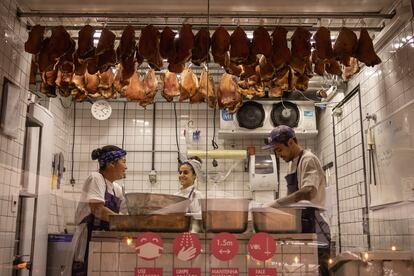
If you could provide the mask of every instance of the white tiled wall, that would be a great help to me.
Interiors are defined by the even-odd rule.
[[[17,139],[10,139],[0,134],[0,240],[0,275],[11,275],[11,264],[13,259],[16,222],[16,212],[12,210],[12,198],[17,198],[20,184],[22,163],[23,146],[27,100],[28,82],[28,74],[30,66],[30,55],[24,53],[23,44],[27,37],[25,27],[15,18],[16,8],[16,4],[14,0],[4,0],[0,2],[0,24],[1,28],[0,45],[0,85],[3,86],[3,78],[5,77],[20,87],[20,111],[17,123],[19,127]]]
[[[353,77],[348,84],[347,94],[360,84],[362,112],[364,118],[367,113],[376,113],[378,122],[407,102],[414,99],[414,63],[413,22],[411,21],[395,35],[379,53],[383,63],[373,68],[364,67],[359,74]],[[344,198],[340,198],[340,210],[344,210],[344,214],[340,214],[342,244],[344,249],[353,249],[367,246],[366,238],[360,235],[362,227],[360,210],[355,210],[365,205],[362,197],[357,194],[363,192],[364,188],[354,184],[360,182],[362,176],[360,170],[362,165],[360,159],[361,139],[360,135],[354,136],[355,132],[349,131],[344,131],[344,127],[351,127],[354,120],[348,119],[345,125],[343,121],[346,117],[351,118],[358,112],[351,112],[355,106],[352,99],[344,108],[348,109],[343,118],[335,121],[339,123],[335,126],[344,132],[339,138],[341,142],[345,142],[345,148],[337,146],[337,161],[333,153],[331,108],[327,108],[321,115],[318,142],[319,154],[327,161],[336,161],[339,169],[338,178],[342,182],[338,184],[340,189],[344,188]],[[372,249],[389,249],[394,245],[397,249],[414,250],[414,213],[409,211],[413,209],[413,202],[401,207],[390,207],[376,211],[369,212]],[[368,122],[363,118],[363,134],[367,132]],[[351,181],[340,176],[352,174]],[[343,164],[351,162],[348,166]],[[344,151],[350,153],[344,155]]]

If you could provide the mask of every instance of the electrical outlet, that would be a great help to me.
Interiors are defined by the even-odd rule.
[[[18,197],[17,195],[13,195],[12,197],[11,206],[11,212],[14,213],[17,211],[18,205]]]

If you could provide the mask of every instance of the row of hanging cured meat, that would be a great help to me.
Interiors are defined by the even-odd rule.
[[[321,26],[313,36],[314,43],[311,42],[312,35],[307,29],[299,27],[294,32],[289,46],[286,29],[277,25],[271,34],[263,27],[259,27],[253,31],[253,40],[249,40],[244,30],[239,26],[231,34],[221,26],[215,29],[212,36],[207,28],[202,28],[194,35],[191,25],[185,23],[177,34],[167,26],[160,32],[153,24],[142,28],[138,43],[133,26],[127,26],[122,33],[119,43],[115,49],[116,35],[107,28],[103,28],[96,48],[94,44],[95,28],[89,25],[84,26],[79,32],[77,44],[62,26],[54,27],[50,37],[44,37],[45,27],[37,25],[32,28],[24,50],[34,55],[34,61],[42,75],[41,90],[49,96],[56,96],[56,86],[62,96],[72,95],[78,100],[82,100],[89,96],[110,98],[120,94],[128,97],[127,88],[132,89],[131,84],[137,85],[139,76],[136,69],[144,60],[155,70],[160,70],[163,66],[163,59],[167,60],[169,73],[183,73],[189,60],[196,65],[213,61],[223,67],[227,73],[237,77],[238,93],[247,97],[264,96],[266,90],[269,97],[279,97],[283,91],[307,90],[309,80],[312,76],[329,74],[342,76],[345,80],[360,70],[357,62],[362,62],[369,66],[373,66],[381,62],[374,50],[372,41],[367,31],[362,28],[359,38],[350,28],[342,28],[333,46],[330,31]],[[148,88],[145,99],[150,98],[157,93]],[[143,100],[139,97],[144,104],[154,100]],[[150,79],[153,83],[156,79],[155,74]],[[117,65],[116,74],[111,70]],[[85,86],[89,89],[79,89]]]

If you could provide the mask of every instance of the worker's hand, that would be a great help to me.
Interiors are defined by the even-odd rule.
[[[281,206],[276,199],[275,201],[263,204],[263,207],[268,208],[268,207],[275,208],[279,208]]]

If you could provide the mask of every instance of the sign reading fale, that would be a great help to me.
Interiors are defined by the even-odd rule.
[[[135,270],[134,276],[163,276],[163,268],[140,268],[136,267]]]
[[[214,257],[221,261],[227,261],[232,259],[236,256],[238,249],[238,244],[237,240],[233,235],[229,233],[224,232],[222,233],[217,234],[212,238],[211,243],[211,250]]]
[[[201,274],[201,269],[199,268],[174,268],[173,271],[173,276],[200,276]]]
[[[249,268],[248,272],[248,276],[276,276],[277,274],[276,269],[274,268]]]
[[[237,268],[211,268],[210,275],[211,276],[238,276],[239,274],[239,269]]]
[[[253,235],[253,237],[249,240],[248,247],[248,251],[250,256],[259,261],[265,261],[271,259],[274,255],[276,251],[276,244],[273,238],[268,234],[264,232],[260,232]]]

